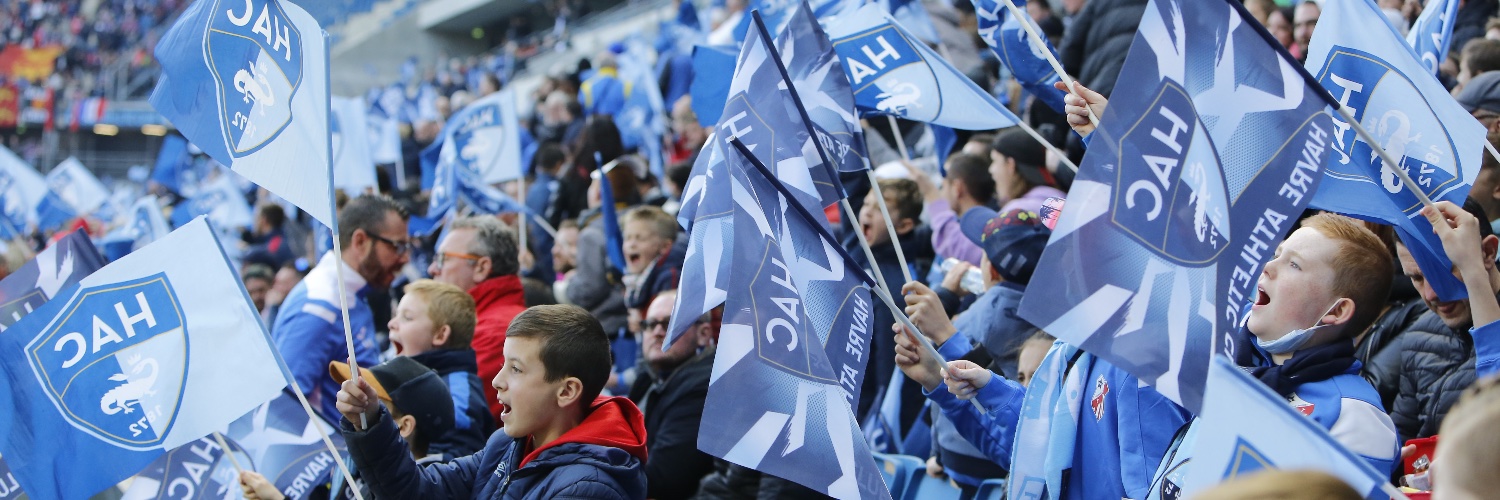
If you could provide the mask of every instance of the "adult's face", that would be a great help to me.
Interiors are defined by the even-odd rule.
[[[1316,24],[1319,18],[1321,11],[1319,6],[1310,2],[1305,2],[1298,5],[1294,12],[1294,35],[1297,44],[1305,48],[1309,45]]]
[[[472,229],[456,229],[449,232],[437,249],[438,253],[428,271],[435,280],[453,285],[467,292],[484,279],[480,267],[482,256],[474,255],[472,251],[478,232]]]
[[[409,260],[409,238],[407,234],[407,222],[395,212],[387,212],[386,218],[378,231],[367,233],[364,251],[356,269],[369,285],[376,288],[388,288],[399,271]]]

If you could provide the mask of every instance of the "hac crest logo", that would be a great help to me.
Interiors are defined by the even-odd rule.
[[[184,386],[188,360],[188,340],[182,308],[165,275],[160,273],[140,279],[79,290],[49,325],[25,349],[32,370],[66,420],[76,428],[123,448],[141,451],[160,446],[175,420]]]
[[[302,81],[303,72],[302,35],[278,3],[267,0],[214,0],[213,16],[204,39],[204,52],[209,70],[213,73],[220,100],[221,125],[230,154],[239,157],[252,153],[274,139],[290,123],[292,112],[291,101]]]

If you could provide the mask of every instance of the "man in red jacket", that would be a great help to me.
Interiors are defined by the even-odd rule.
[[[506,331],[514,317],[525,309],[523,289],[519,276],[518,243],[516,235],[493,216],[482,215],[455,220],[450,226],[429,269],[429,273],[436,280],[454,285],[468,292],[475,299],[477,320],[471,345],[476,354],[479,379],[484,382],[485,399],[493,416],[499,423],[502,410],[495,390],[488,382],[494,379],[504,363],[503,350]]]

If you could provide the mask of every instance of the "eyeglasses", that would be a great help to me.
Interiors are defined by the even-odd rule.
[[[447,258],[452,258],[475,261],[476,262],[484,257],[481,256],[463,253],[441,252],[437,256],[434,262],[437,267],[442,267]]]
[[[365,234],[378,241],[383,242],[391,246],[396,253],[401,254],[406,254],[410,249],[410,241],[403,241],[399,242],[388,239],[372,232]]]
[[[669,319],[661,319],[659,320],[648,320],[642,323],[643,331],[648,332],[655,330],[658,327],[665,328],[669,327],[670,321]]]

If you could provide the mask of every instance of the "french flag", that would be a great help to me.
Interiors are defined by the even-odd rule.
[[[78,102],[74,107],[72,111],[72,123],[71,130],[76,132],[80,125],[89,126],[99,123],[102,119],[105,113],[107,105],[107,99],[103,97],[88,97]]]

